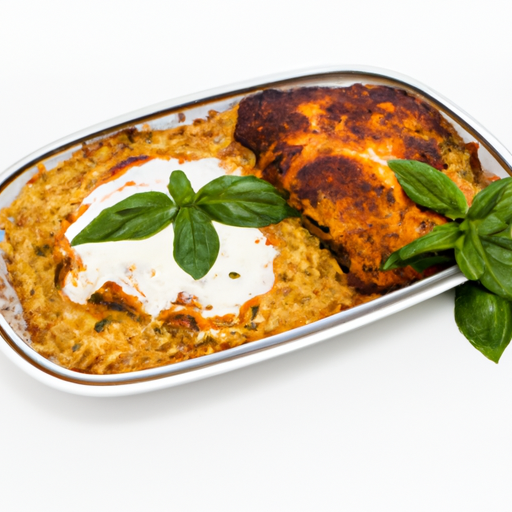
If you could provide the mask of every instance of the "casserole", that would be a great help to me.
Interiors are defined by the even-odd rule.
[[[0,319],[2,334],[6,342],[2,347],[7,354],[27,371],[50,385],[76,393],[103,396],[135,393],[182,383],[234,369],[321,341],[376,320],[453,287],[466,279],[455,268],[451,268],[431,277],[362,305],[302,327],[220,352],[162,367],[116,375],[88,375],[65,369],[38,355],[16,332],[16,317],[20,312],[16,307],[14,299],[5,310],[5,318]],[[511,168],[512,157],[496,140],[468,116],[435,93],[415,82],[395,74],[378,70],[362,69],[327,69],[300,73],[242,84],[168,102],[107,122],[53,144],[28,157],[2,174],[3,187],[0,196],[0,206],[7,206],[17,195],[21,188],[37,171],[37,165],[42,163],[48,169],[69,158],[84,142],[88,143],[125,128],[149,124],[154,130],[178,126],[185,115],[188,120],[204,117],[211,110],[223,111],[230,108],[248,94],[268,88],[291,88],[310,85],[343,86],[358,83],[395,86],[415,94],[441,111],[455,126],[466,142],[474,141],[480,144],[480,158],[485,169],[499,176],[506,176]]]

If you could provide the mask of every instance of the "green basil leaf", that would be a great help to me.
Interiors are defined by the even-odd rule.
[[[416,262],[415,258],[423,254],[453,249],[457,241],[462,235],[458,222],[450,222],[445,224],[437,226],[429,233],[408,244],[395,252],[389,257],[381,268],[381,270],[388,270],[403,267],[409,265],[413,266]]]
[[[432,256],[421,255],[409,261],[409,265],[415,270],[420,273],[435,265],[444,265],[455,264],[455,260],[453,255],[430,255]]]
[[[411,160],[389,160],[388,165],[395,174],[400,184],[409,198],[418,204],[431,209],[452,219],[464,218],[468,210],[467,202],[464,195],[451,179],[442,173],[429,165],[422,162]]]
[[[404,260],[400,258],[399,253],[401,251],[396,251],[386,260],[385,265],[381,266],[381,270],[388,270],[410,266],[415,270],[420,273],[435,265],[441,265],[455,264],[455,260],[452,254],[440,254],[432,253],[420,254],[412,258]]]
[[[390,255],[382,265],[381,263],[380,270],[385,271],[404,267],[409,264],[403,260],[400,256],[400,250],[397,250]]]
[[[159,192],[146,192],[135,194],[104,210],[89,224],[73,238],[70,245],[75,246],[87,243],[95,243],[100,242],[144,239],[156,234],[170,224],[177,212],[176,204],[166,195]]]
[[[490,214],[482,220],[471,221],[476,224],[478,233],[479,236],[483,236],[490,235],[497,233],[503,230],[507,227],[507,223],[505,222],[496,215]]]
[[[467,278],[471,280],[478,280],[484,271],[485,265],[484,260],[479,251],[473,242],[474,238],[474,232],[472,237],[468,231],[466,234],[457,240],[455,247],[455,258],[460,269]]]
[[[491,236],[482,236],[480,237],[483,242],[491,243],[508,250],[512,252],[512,241],[510,237],[510,231],[508,228],[505,233],[499,233],[495,235]],[[502,235],[509,235],[505,236]]]
[[[400,256],[404,261],[417,255],[428,252],[434,252],[452,249],[455,247],[455,243],[462,234],[457,222],[450,222],[442,225],[435,226],[433,230],[429,233],[408,244],[400,249]]]
[[[300,213],[288,205],[285,200],[271,184],[254,176],[235,176],[230,175],[220,177],[208,183],[197,192],[194,203],[199,208],[213,220],[228,225],[242,227],[262,227],[279,222],[288,217],[299,217]]]
[[[484,273],[480,276],[480,280],[485,287],[496,294],[506,299],[512,300],[512,250],[504,246],[504,237],[497,237],[496,241],[494,237],[488,237],[480,239],[485,265]]]
[[[471,207],[468,212],[468,218],[473,220],[480,219],[484,219],[490,215],[494,216],[507,224],[512,220],[512,177],[508,177],[494,182],[478,193],[474,199]]]
[[[188,178],[184,172],[180,170],[177,170],[172,172],[169,180],[168,189],[171,195],[179,207],[189,205],[193,203],[195,197],[195,193]]]
[[[218,255],[220,244],[219,237],[208,216],[202,212],[193,207],[181,207],[174,223],[174,246],[173,253],[175,261],[182,269],[196,280],[200,279],[206,275],[214,264]]]
[[[490,291],[506,299],[512,300],[512,264],[511,233],[509,229],[499,233],[495,236],[479,236],[477,222],[466,219],[460,228],[466,232],[463,238],[456,243],[455,254],[457,262],[462,272],[471,280],[479,280]]]
[[[489,359],[497,363],[512,338],[512,306],[509,301],[489,292],[477,283],[468,282],[456,288],[455,297],[455,320],[460,331],[470,342],[476,348]]]

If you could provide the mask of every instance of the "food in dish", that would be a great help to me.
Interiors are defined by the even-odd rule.
[[[379,268],[391,253],[446,221],[443,216],[417,206],[404,194],[386,161],[393,159],[420,160],[442,171],[456,183],[469,200],[487,184],[489,177],[482,172],[477,156],[477,144],[465,144],[450,123],[435,109],[424,101],[401,90],[391,87],[356,84],[350,87],[334,88],[311,87],[287,91],[267,90],[243,99],[240,104],[235,138],[254,152],[257,158],[258,175],[291,194],[289,202],[303,213],[307,228],[329,246],[346,272],[349,284],[363,294],[381,294],[408,284],[421,276],[410,267],[384,272]]]
[[[257,246],[267,244],[273,260],[271,265],[273,276],[264,289],[251,289],[251,299],[235,297],[223,284],[217,287],[216,294],[235,300],[236,314],[231,310],[212,311],[215,306],[208,298],[199,299],[192,289],[174,289],[169,284],[168,307],[145,304],[142,295],[128,293],[118,275],[86,291],[87,299],[80,295],[85,290],[73,285],[83,277],[85,282],[94,278],[82,275],[84,263],[79,252],[71,248],[66,234],[80,218],[94,193],[103,193],[101,187],[124,177],[130,182],[130,170],[144,171],[160,159],[166,171],[179,163],[184,169],[197,164],[211,170],[213,160],[214,173],[251,173],[254,163],[254,155],[232,139],[237,115],[236,109],[220,114],[212,113],[209,119],[163,131],[129,130],[86,145],[69,160],[48,171],[41,167],[11,206],[1,213],[6,236],[2,246],[12,282],[22,303],[28,332],[35,350],[61,366],[83,372],[104,374],[140,370],[168,364],[226,349],[303,325],[350,307],[358,301],[337,264],[328,251],[319,247],[319,241],[301,226],[298,219],[290,219],[262,229],[250,240],[249,253]],[[242,288],[244,280],[258,274],[261,269],[250,269],[250,273],[228,265],[224,280]],[[172,247],[157,241],[151,252],[160,251],[168,256],[168,265],[172,265]],[[124,266],[128,283],[137,277],[133,264]],[[151,264],[146,270],[158,277],[157,264],[150,253]],[[120,255],[136,252],[115,241]],[[145,184],[119,184],[112,193]]]
[[[2,244],[11,279],[21,301],[32,345],[39,353],[66,368],[89,373],[119,373],[156,367],[219,351],[301,326],[357,305],[421,277],[409,269],[394,270],[390,281],[378,270],[382,260],[395,249],[444,221],[443,217],[420,210],[404,196],[385,164],[386,159],[404,157],[397,148],[407,148],[411,138],[418,138],[417,156],[445,169],[469,198],[486,183],[472,146],[465,146],[450,125],[429,105],[396,89],[356,85],[347,89],[307,88],[288,92],[268,91],[245,98],[240,106],[223,113],[211,112],[209,118],[168,130],[130,129],[83,146],[71,159],[48,171],[43,167],[0,218],[7,237]],[[259,230],[249,244],[269,246],[262,265],[272,269],[273,282],[261,275],[264,289],[249,288],[253,298],[235,298],[229,310],[216,309],[215,301],[182,284],[162,299],[150,299],[136,271],[161,275],[153,262],[145,270],[143,262],[122,261],[114,276],[108,277],[110,270],[98,269],[101,280],[84,274],[87,257],[68,243],[88,208],[96,193],[104,199],[148,184],[132,177],[131,172],[143,174],[152,166],[161,164],[168,170],[176,166],[212,165],[216,172],[259,175],[289,192],[291,203],[303,211],[307,230],[294,218]],[[223,269],[225,282],[240,284],[248,272]],[[172,265],[171,248],[158,239],[149,252],[167,251]],[[394,115],[404,104],[417,106],[408,118]],[[349,112],[357,113],[371,125],[352,125]],[[358,95],[373,98],[371,114],[366,103],[354,101]],[[398,124],[412,125],[406,132],[387,132]],[[376,99],[379,94],[403,99],[396,107],[391,100]],[[133,250],[118,244],[113,253],[127,254]],[[350,178],[339,164],[352,160]],[[452,172],[456,161],[463,164],[463,172]],[[319,244],[328,243],[336,258]],[[219,285],[218,294],[233,295]],[[348,209],[349,215],[336,218]]]
[[[244,228],[215,223],[215,228],[219,234],[221,250],[213,268],[203,278],[194,280],[170,256],[170,250],[174,245],[174,226],[168,225],[156,234],[140,239],[129,239],[136,235],[128,233],[128,240],[72,245],[76,236],[103,212],[126,199],[143,194],[142,201],[146,203],[155,197],[147,194],[156,192],[168,196],[167,185],[171,173],[178,169],[186,175],[196,190],[224,174],[220,160],[213,158],[190,161],[182,161],[175,159],[148,158],[134,160],[122,174],[97,187],[82,203],[82,208],[87,208],[67,229],[61,242],[61,249],[73,258],[80,260],[80,264],[67,273],[62,284],[62,292],[75,303],[86,304],[92,294],[109,282],[122,288],[124,294],[134,297],[139,301],[144,312],[154,317],[172,308],[172,302],[181,293],[205,306],[201,311],[201,316],[207,318],[229,315],[236,316],[243,304],[255,297],[269,292],[274,284],[273,264],[278,252],[259,229]],[[159,210],[156,215],[149,218],[147,224],[155,225],[158,221]],[[126,217],[121,217],[122,224],[126,227]],[[104,228],[111,229],[112,222]],[[164,226],[167,221],[164,215]]]

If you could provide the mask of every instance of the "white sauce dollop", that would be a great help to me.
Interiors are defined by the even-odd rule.
[[[240,228],[213,223],[220,239],[219,255],[213,267],[205,277],[196,281],[177,265],[173,257],[173,229],[172,224],[147,240],[110,242],[80,245],[73,247],[85,267],[76,278],[70,273],[66,278],[62,291],[73,301],[84,305],[91,295],[109,281],[120,285],[124,292],[139,299],[147,313],[154,316],[171,307],[181,292],[196,297],[204,309],[200,312],[203,317],[222,316],[229,314],[238,315],[241,306],[253,297],[269,292],[274,283],[273,261],[278,253],[272,245],[267,245],[265,236],[256,228]],[[96,188],[84,201],[90,207],[68,229],[65,236],[70,241],[103,210],[136,193],[151,191],[158,191],[168,194],[167,186],[171,172],[179,169],[185,173],[196,191],[209,182],[225,173],[219,165],[220,161],[214,158],[181,163],[175,159],[166,160],[154,159],[131,168],[118,178]],[[230,273],[240,274],[240,278],[232,279]]]

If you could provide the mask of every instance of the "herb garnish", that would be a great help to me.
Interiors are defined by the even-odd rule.
[[[156,234],[172,223],[174,224],[174,242],[173,255],[176,262],[183,270],[197,280],[205,276],[214,264],[218,255],[220,242],[212,221],[239,227],[262,227],[277,223],[286,218],[300,216],[299,212],[287,204],[285,200],[271,184],[254,176],[239,176],[227,175],[214,179],[195,193],[184,171],[176,170],[171,173],[168,188],[171,197],[161,192],[145,192],[135,194],[111,207],[104,210],[71,241],[72,246],[90,243],[113,241],[146,239]]]
[[[408,160],[392,160],[388,162],[404,191],[413,201],[448,217],[455,221],[435,227],[433,231],[394,252],[381,267],[386,270],[410,265],[418,271],[424,270],[433,264],[454,261],[470,281],[456,288],[455,305],[455,319],[460,331],[473,345],[487,357],[497,363],[512,337],[512,253],[512,177],[502,179],[492,183],[477,194],[469,208],[463,194],[447,176],[425,163]]]

